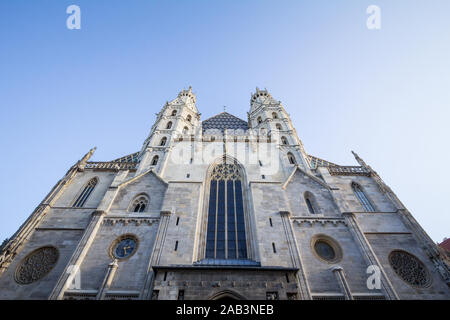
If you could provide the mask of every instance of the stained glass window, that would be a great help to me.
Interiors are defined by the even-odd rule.
[[[245,229],[242,180],[238,167],[234,164],[223,163],[216,166],[213,170],[211,178],[209,199],[206,250],[205,258],[218,259],[247,259],[247,247]]]

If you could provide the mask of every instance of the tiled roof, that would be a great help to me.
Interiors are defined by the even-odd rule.
[[[206,130],[217,129],[223,133],[224,129],[228,129],[237,130],[237,129],[248,130],[248,124],[247,122],[236,117],[226,112],[225,111],[202,122],[202,128],[204,133]]]
[[[131,154],[114,160],[111,162],[138,162],[138,158],[139,152],[138,152]]]
[[[446,249],[444,250],[450,251],[450,237],[449,239],[445,239],[442,243],[439,244],[440,247]]]
[[[328,161],[324,160],[320,158],[309,155],[310,160],[312,169],[313,168],[322,167],[338,166],[338,165]]]

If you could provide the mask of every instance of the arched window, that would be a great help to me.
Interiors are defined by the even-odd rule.
[[[187,121],[190,122],[191,122],[192,118],[191,115],[188,115],[187,117]]]
[[[262,123],[262,119],[263,118],[259,117],[257,119],[258,124]]]
[[[170,120],[167,124],[166,129],[171,129],[172,125],[172,123]]]
[[[157,155],[155,155],[152,160],[151,164],[152,166],[156,166],[158,162],[159,158]]]
[[[183,129],[183,134],[187,134],[189,131],[189,129],[186,125]]]
[[[173,110],[171,115],[174,116],[176,116],[177,112],[177,110]]]
[[[314,214],[318,213],[317,206],[315,199],[315,197],[308,191],[304,193],[304,196],[305,202],[308,208],[309,213]]]
[[[290,164],[296,164],[296,162],[295,158],[293,154],[289,152],[287,155],[288,159]]]
[[[276,129],[279,130],[281,130],[281,124],[277,123],[276,125]]]
[[[286,137],[282,136],[281,139],[281,141],[283,145],[287,145],[288,143],[288,141]]]
[[[375,210],[371,203],[364,192],[361,186],[358,184],[354,182],[352,182],[352,187],[353,191],[361,204],[366,212],[374,212]]]
[[[73,207],[79,208],[83,207],[99,180],[95,177],[90,180],[83,189],[73,204]]]
[[[275,119],[279,118],[278,117],[277,113],[275,112],[272,113],[272,118]]]
[[[167,139],[168,138],[164,137],[161,139],[160,146],[164,146],[166,144],[167,140]]]
[[[139,195],[133,200],[130,206],[129,211],[134,212],[144,212],[148,205],[149,201],[147,196],[145,195]]]
[[[206,243],[206,252],[205,257],[211,259],[247,259],[247,248],[244,217],[243,186],[243,179],[238,166],[233,163],[221,163],[214,167],[210,177],[210,186]]]

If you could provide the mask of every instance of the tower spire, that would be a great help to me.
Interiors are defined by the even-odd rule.
[[[360,158],[357,153],[352,150],[353,151],[351,151],[354,156],[356,161],[362,166],[367,168],[368,167],[366,163],[363,161],[364,160]]]

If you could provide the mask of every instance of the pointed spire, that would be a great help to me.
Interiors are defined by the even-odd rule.
[[[359,157],[357,153],[356,154],[353,150],[351,151],[354,156],[356,161],[362,166],[367,168],[368,167],[366,163]]]
[[[86,164],[90,158],[91,158],[95,151],[96,151],[97,147],[93,147],[87,154],[86,152],[85,156],[78,162],[77,167],[79,171],[83,171],[86,165]]]

